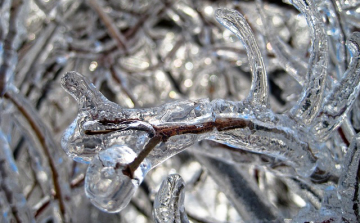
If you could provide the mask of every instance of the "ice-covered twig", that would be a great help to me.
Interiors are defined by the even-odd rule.
[[[284,161],[301,175],[308,176],[314,171],[317,159],[312,152],[311,146],[301,140],[302,132],[291,128],[296,125],[288,116],[277,115],[263,106],[256,107],[246,103],[221,100],[215,100],[211,102],[207,99],[192,101],[181,101],[168,103],[158,107],[143,109],[125,109],[114,103],[109,101],[91,84],[89,80],[80,74],[72,71],[65,74],[62,80],[63,87],[79,102],[79,114],[66,131],[62,140],[62,145],[67,154],[75,160],[83,162],[91,162],[86,176],[87,194],[95,205],[109,212],[117,212],[126,206],[138,185],[149,170],[174,155],[201,139],[208,139],[222,143],[234,148],[267,155]],[[117,179],[128,186],[113,186],[102,193],[100,188],[109,188],[101,182],[108,180],[107,182],[116,185],[120,183]],[[117,174],[106,174],[112,179],[105,179],[97,173],[112,170],[113,168]],[[125,157],[124,153],[133,155],[125,161],[117,161],[118,157]],[[103,160],[111,161],[111,165],[105,164]],[[130,190],[124,195],[120,190],[125,191]],[[259,114],[252,113],[255,109]],[[129,183],[134,181],[138,183]]]
[[[360,206],[359,208],[360,202],[359,179],[360,149],[359,150],[360,142],[360,136],[358,133],[354,138],[350,145],[346,154],[344,163],[339,181],[338,190],[338,195],[340,196],[342,207],[342,213],[344,222],[360,222]]]
[[[5,193],[3,190],[0,190],[0,221],[6,223],[16,222],[16,218],[14,216],[11,209],[11,206],[7,200]]]
[[[128,86],[124,82],[120,76],[122,74],[120,74],[115,66],[111,66],[113,67],[110,67],[110,71],[111,75],[116,82],[120,85],[123,91],[130,99],[134,106],[134,107],[138,107],[139,106],[137,101],[135,97],[132,92],[128,89]]]
[[[218,9],[215,13],[216,19],[224,26],[231,31],[241,40],[244,45],[246,49],[249,63],[252,74],[252,82],[251,87],[247,101],[248,100],[255,105],[263,105],[268,107],[269,105],[268,83],[267,76],[264,63],[258,46],[252,31],[249,25],[243,16],[238,12],[234,10],[226,9]]]
[[[304,89],[302,95],[294,108],[290,111],[291,115],[301,123],[308,125],[312,123],[315,118],[318,114],[320,110],[323,98],[327,73],[328,55],[328,51],[327,38],[324,31],[324,26],[319,14],[317,11],[316,6],[313,0],[293,0],[292,3],[297,9],[305,15],[310,31],[310,35],[312,40],[311,51],[308,68],[305,80],[307,81],[304,86]]]
[[[185,211],[184,203],[185,195],[185,184],[183,180],[179,174],[173,174],[175,175],[170,175],[163,181],[157,194],[155,198],[153,210],[153,216],[156,223],[166,223],[170,222],[177,223],[188,223],[189,221]]]
[[[25,79],[29,78],[28,76],[29,72],[34,65],[38,61],[42,54],[44,54],[44,50],[43,49],[47,47],[52,41],[52,37],[56,34],[58,26],[58,24],[54,22],[53,22],[49,24],[48,24],[45,30],[44,30],[40,33],[38,38],[34,41],[36,41],[33,45],[29,51],[25,56],[21,57],[21,53],[19,56],[19,59],[17,77],[20,81],[19,81],[23,86],[26,82]]]
[[[112,138],[117,138],[121,136],[132,135],[133,139],[134,149],[138,154],[137,164],[130,165],[130,175],[147,155],[152,161],[152,166],[156,166],[166,159],[178,153],[198,140],[206,138],[238,148],[287,160],[298,170],[312,171],[316,161],[311,149],[307,143],[302,142],[296,134],[301,134],[292,129],[296,124],[285,116],[273,114],[271,110],[252,106],[246,103],[221,100],[210,101],[206,99],[195,101],[183,101],[169,103],[159,107],[144,109],[125,109],[109,101],[83,76],[76,72],[67,72],[62,79],[63,87],[78,100],[80,110],[78,116],[65,132],[62,142],[62,146],[69,155],[78,161],[89,162],[95,154],[113,144]],[[140,138],[130,131],[137,130],[147,135],[147,140]],[[182,137],[186,143],[180,144],[177,138]],[[259,110],[260,114],[254,114],[253,109]],[[141,145],[135,141],[142,139]]]
[[[18,116],[14,115],[14,122],[17,127],[20,128],[23,135],[27,143],[29,157],[36,180],[33,185],[39,184],[41,188],[43,193],[46,194],[51,194],[52,183],[47,179],[50,179],[49,172],[48,172],[44,162],[41,156],[41,153],[42,152],[38,151],[42,149],[36,147],[35,139],[31,138],[31,134],[27,129],[27,128]],[[30,192],[25,196],[28,196],[32,193]]]
[[[360,32],[354,32],[348,40],[347,45],[351,56],[351,60],[349,66],[340,82],[333,89],[325,99],[324,101],[324,105],[319,116],[316,120],[314,128],[314,132],[320,140],[326,140],[332,131],[339,126],[350,110],[358,95],[360,90]]]
[[[341,125],[341,129],[343,130],[344,134],[345,137],[348,142],[350,142],[353,137],[354,137],[356,133],[354,129],[350,120],[349,116],[347,115],[344,119]]]
[[[147,173],[150,169],[150,164],[145,159],[142,163],[141,166],[134,171],[131,177],[124,173],[126,171],[127,165],[136,158],[136,154],[133,150],[126,146],[120,145],[115,145],[106,150],[100,151],[91,162],[87,171],[85,181],[85,190],[86,194],[94,205],[108,212],[113,213],[118,212],[127,206],[135,192]]]

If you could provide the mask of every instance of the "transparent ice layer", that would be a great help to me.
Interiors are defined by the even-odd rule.
[[[113,145],[113,146],[98,153],[89,166],[86,174],[85,183],[85,190],[86,194],[94,205],[101,209],[111,213],[118,212],[127,206],[139,185],[143,181],[144,177],[150,168],[149,164],[145,160],[135,172],[130,176],[124,174],[126,165],[133,161],[136,157],[136,154],[129,148],[125,146],[121,146]]]
[[[309,63],[307,70],[294,56],[285,66],[304,89],[296,105],[287,113],[279,114],[270,109],[269,100],[268,79],[263,58],[251,29],[244,17],[235,10],[219,9],[215,11],[216,19],[238,37],[244,45],[248,58],[252,79],[249,95],[242,101],[233,101],[220,99],[178,100],[155,107],[140,109],[128,109],[110,101],[84,76],[74,71],[67,72],[61,79],[63,88],[76,99],[79,107],[78,115],[64,133],[61,143],[66,153],[76,161],[90,164],[85,179],[86,194],[97,207],[108,212],[117,212],[124,209],[149,170],[201,140],[207,140],[221,144],[236,151],[244,151],[265,156],[277,161],[284,167],[278,171],[285,176],[291,176],[303,184],[299,179],[322,180],[332,173],[337,178],[339,157],[329,144],[323,143],[334,130],[339,127],[352,106],[359,91],[359,33],[353,33],[348,42],[351,61],[344,75],[333,83],[327,76],[329,51],[323,22],[314,2],[293,0],[292,4],[305,15],[312,41]],[[168,193],[182,193],[178,187],[184,184],[176,176],[172,176],[163,184],[156,201],[154,215],[159,222],[166,222],[166,219],[179,219],[177,208],[169,207],[163,210],[165,202],[174,198]],[[274,51],[283,61],[292,56],[288,48],[278,39],[270,37],[270,43],[274,45]],[[326,81],[330,81],[328,93],[324,100]],[[259,8],[264,22],[267,15]],[[320,199],[316,198],[313,204],[320,206]],[[333,190],[327,193],[329,199],[334,194]],[[270,30],[266,30],[267,35],[274,35]],[[181,204],[175,201],[171,204]],[[306,70],[306,74],[299,74]]]
[[[359,222],[359,134],[360,128],[359,59],[360,0],[217,1],[199,0],[88,0],[84,1],[62,0],[1,0],[0,5],[0,143],[0,222],[153,222],[152,208],[155,202],[154,216],[157,221],[178,221],[186,213],[191,222]],[[79,106],[61,86],[61,80],[72,95],[79,100]],[[154,194],[164,179],[166,179],[158,194]],[[184,181],[178,176],[165,177],[174,173],[180,173]],[[69,73],[62,79],[63,74],[73,70],[81,74]],[[60,137],[65,152],[59,148]],[[186,197],[184,205],[182,198],[185,191]]]
[[[146,109],[124,109],[104,98],[88,81],[85,77],[75,72],[68,72],[63,78],[63,85],[77,100],[81,109],[78,116],[65,133],[62,140],[62,144],[67,153],[77,161],[91,162],[86,175],[86,190],[87,194],[95,205],[110,212],[120,211],[130,199],[136,188],[132,182],[135,178],[123,174],[124,169],[113,169],[120,163],[123,168],[146,151],[152,139],[156,139],[155,143],[145,158],[149,163],[148,169],[156,166],[199,140],[207,139],[222,143],[234,148],[267,155],[283,161],[296,170],[301,176],[309,176],[316,168],[317,158],[312,151],[317,148],[315,144],[307,143],[309,136],[300,128],[292,128],[298,124],[286,116],[276,114],[261,105],[256,106],[241,102],[235,102],[218,99],[211,102],[206,99],[194,101],[177,101],[158,107]],[[133,154],[125,160],[122,153]],[[147,171],[142,171],[141,178],[145,175]],[[136,182],[141,183],[141,179]],[[112,161],[105,162],[108,159]]]
[[[321,107],[327,74],[328,56],[328,49],[327,38],[324,29],[324,25],[318,12],[317,11],[314,1],[310,0],[300,1],[302,0],[293,0],[292,3],[298,10],[304,14],[308,24],[312,43],[311,48],[311,53],[305,80],[303,92],[298,102],[291,111],[292,115],[299,120],[299,123],[303,122],[307,125],[311,124],[320,111]]]
[[[68,89],[67,84],[71,76],[72,82],[83,86],[76,88],[86,92],[72,92],[74,97],[78,97],[79,107],[85,100],[88,106],[81,109],[78,116],[65,133],[62,140],[62,144],[67,153],[76,160],[85,161],[90,161],[98,152],[110,147],[115,144],[122,145],[129,145],[135,153],[139,154],[152,137],[160,137],[159,142],[147,157],[153,168],[197,141],[203,139],[210,139],[232,147],[272,156],[287,162],[303,175],[310,175],[316,166],[316,159],[311,145],[306,142],[307,136],[301,128],[292,128],[298,125],[286,116],[275,114],[270,110],[262,106],[254,106],[246,103],[227,101],[219,99],[211,102],[206,99],[194,101],[184,101],[172,102],[159,107],[144,109],[124,109],[104,98],[93,86],[89,85],[85,77],[75,72],[68,72],[63,78],[64,88]]]
[[[360,89],[360,33],[356,32],[350,36],[347,42],[347,46],[350,52],[351,58],[348,68],[344,74],[341,80],[334,87],[329,93],[329,95],[325,98],[323,107],[322,112],[317,119],[317,121],[314,127],[315,134],[317,134],[319,139],[325,140],[333,130],[340,126],[340,125],[352,107],[359,93]]]

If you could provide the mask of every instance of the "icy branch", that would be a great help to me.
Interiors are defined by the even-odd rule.
[[[268,97],[268,83],[267,76],[264,63],[258,46],[252,31],[249,25],[243,16],[238,12],[234,10],[224,9],[217,9],[215,15],[217,20],[224,26],[234,33],[243,43],[246,49],[251,71],[252,71],[252,82],[248,100],[255,105],[262,105],[269,106]]]
[[[291,110],[291,114],[305,124],[308,125],[313,122],[313,121],[318,114],[320,110],[324,92],[327,73],[328,55],[328,51],[327,38],[324,30],[324,26],[319,15],[316,10],[316,6],[313,0],[295,0],[291,2],[300,12],[304,13],[309,27],[312,41],[311,53],[309,61],[308,70],[306,76],[306,81],[302,95],[296,106]]]

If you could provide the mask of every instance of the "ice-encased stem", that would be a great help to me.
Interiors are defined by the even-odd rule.
[[[315,123],[314,130],[315,133],[320,140],[326,140],[330,133],[336,128],[340,126],[347,114],[350,110],[358,95],[360,90],[360,32],[355,32],[350,37],[347,42],[347,46],[350,52],[351,60],[348,68],[343,76],[341,80],[324,100],[325,103],[321,112]]]
[[[184,203],[185,195],[185,184],[183,180],[180,175],[176,174],[172,174],[167,177],[162,183],[158,192],[155,198],[153,210],[153,216],[156,223],[166,223],[170,222],[177,223],[188,223],[189,221],[187,215],[185,211]]]
[[[2,190],[0,190],[0,222],[7,223],[17,222],[16,221],[16,219],[13,214],[11,210],[11,206],[7,200],[5,192]]]
[[[236,35],[242,42],[246,49],[248,59],[250,67],[252,74],[252,82],[250,91],[247,99],[254,105],[262,105],[269,106],[268,81],[264,63],[258,46],[252,31],[249,25],[243,16],[238,12],[234,10],[226,9],[217,9],[215,13],[216,19],[224,26]]]
[[[357,134],[354,138],[349,147],[345,157],[345,160],[342,166],[342,170],[339,181],[338,190],[338,194],[340,197],[342,205],[342,209],[343,219],[345,219],[349,222],[360,222],[360,210],[359,206],[360,200],[359,185],[360,187],[359,180],[360,176],[359,175],[360,150],[359,148],[360,144],[360,134]]]
[[[311,124],[320,111],[324,91],[327,72],[328,56],[328,49],[327,38],[324,31],[324,26],[322,22],[313,0],[293,0],[292,3],[299,11],[305,15],[310,31],[310,35],[312,40],[311,51],[308,68],[305,80],[306,80],[305,87],[301,97],[294,108],[290,112],[293,117],[306,125]]]
[[[91,141],[105,148],[111,146],[108,142],[113,142],[115,138],[119,137],[121,132],[130,135],[136,132],[126,132],[126,130],[147,132],[147,141],[142,142],[141,147],[132,148],[139,156],[130,166],[130,172],[133,172],[146,156],[153,167],[174,155],[182,151],[194,143],[205,138],[222,143],[235,148],[275,157],[285,161],[292,166],[302,175],[310,175],[315,167],[317,158],[313,154],[309,145],[301,140],[301,134],[291,128],[297,124],[286,116],[274,114],[270,109],[259,106],[253,106],[247,103],[216,100],[210,102],[207,98],[195,101],[181,101],[168,103],[158,107],[145,109],[124,109],[114,103],[108,101],[101,93],[96,90],[84,76],[75,72],[68,72],[63,78],[63,84],[66,89],[77,98],[78,102],[89,101],[90,107],[81,108],[78,117],[65,133],[65,137],[62,144],[67,153],[73,157],[81,157],[87,161],[91,161],[92,157],[100,150],[96,149],[82,149],[76,145],[80,142],[84,143]],[[72,91],[74,83],[78,83],[76,91]],[[70,146],[75,148],[66,148]]]
[[[145,160],[139,168],[135,171],[131,177],[127,175],[125,170],[126,166],[136,158],[136,153],[129,147],[122,145],[115,145],[110,148],[99,152],[92,161],[87,169],[85,180],[85,191],[86,195],[94,205],[104,211],[111,213],[115,213],[120,211],[128,205],[139,185],[143,180],[146,174],[150,168],[149,163]]]

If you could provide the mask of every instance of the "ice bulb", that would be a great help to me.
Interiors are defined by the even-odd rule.
[[[126,174],[126,170],[127,164],[131,163],[136,158],[136,154],[130,147],[118,145],[113,145],[113,146],[105,150],[99,152],[92,160],[87,170],[85,181],[85,192],[95,206],[101,209],[111,213],[119,212],[127,206],[141,182],[142,182],[146,174],[150,169],[150,164],[145,159],[133,174],[132,178]]]

